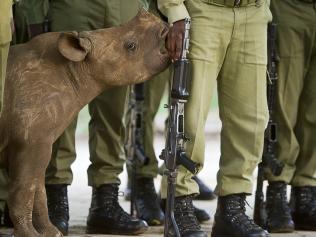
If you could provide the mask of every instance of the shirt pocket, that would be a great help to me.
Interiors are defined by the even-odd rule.
[[[245,28],[244,45],[243,49],[244,59],[245,64],[256,64],[267,65],[267,32],[268,24],[272,19],[272,15],[270,11],[266,2],[265,2],[260,6],[256,7],[256,6],[251,7],[247,13],[247,18]]]

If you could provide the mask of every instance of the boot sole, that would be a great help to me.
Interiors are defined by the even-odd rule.
[[[211,237],[231,237],[231,235],[223,234],[213,234],[212,232]]]
[[[294,232],[295,229],[293,228],[277,228],[279,229],[274,229],[268,230],[270,234],[271,233],[290,233]]]
[[[230,235],[232,234],[224,233],[219,233],[215,230],[216,231],[212,230],[211,237],[237,237],[235,236]],[[270,237],[270,235],[267,235],[267,237]]]
[[[211,237],[231,237],[231,235],[226,233],[218,233],[218,231],[217,231],[214,229],[213,228],[211,235]]]
[[[219,233],[215,234],[213,234],[212,232],[211,237],[232,237],[232,235],[228,234],[217,234]],[[269,234],[268,237],[270,236]]]
[[[316,226],[308,226],[300,224],[296,224],[295,226],[295,230],[311,231],[316,231]]]
[[[148,230],[148,227],[140,228],[142,229],[131,231],[133,230],[126,231],[116,230],[118,229],[113,230],[97,227],[91,227],[87,226],[86,229],[86,233],[89,234],[107,234],[124,235],[137,235],[142,234]]]
[[[152,219],[154,220],[146,221],[147,222],[149,226],[160,226],[164,224],[164,221],[163,221],[156,219]]]
[[[266,228],[269,232],[270,233],[291,233],[295,231],[294,222],[293,225],[289,225],[286,223],[282,224],[284,225],[281,224],[277,226],[271,227],[273,226],[266,226]]]

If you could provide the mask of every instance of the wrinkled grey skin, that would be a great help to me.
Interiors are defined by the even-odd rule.
[[[142,9],[135,18],[123,26],[86,32],[50,33],[38,36],[26,44],[13,47],[10,52],[4,94],[3,108],[0,120],[0,133],[1,157],[6,159],[10,176],[8,204],[11,218],[14,224],[14,237],[54,237],[62,235],[49,221],[44,184],[45,171],[50,160],[53,141],[57,139],[77,114],[81,108],[106,89],[111,87],[143,82],[166,68],[169,61],[168,55],[160,50],[169,28],[157,18]]]

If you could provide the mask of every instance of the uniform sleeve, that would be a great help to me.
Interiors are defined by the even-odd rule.
[[[12,18],[12,0],[0,0],[0,44],[5,44],[11,41],[12,37],[11,28],[10,22]]]
[[[147,11],[149,9],[149,5],[148,0],[139,0],[140,3],[142,7],[146,9]]]
[[[190,16],[184,4],[184,0],[157,0],[158,2],[158,7],[161,12],[168,18],[169,23],[173,23],[177,21],[182,20]]]

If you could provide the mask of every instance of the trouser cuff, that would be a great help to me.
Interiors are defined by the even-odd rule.
[[[225,196],[234,194],[238,194],[243,193],[247,195],[251,195],[252,193],[252,188],[253,190],[252,183],[250,182],[245,181],[239,182],[241,181],[238,181],[227,184],[228,183],[220,183],[216,186],[215,193],[219,196]]]
[[[293,177],[294,172],[294,168],[292,165],[292,167],[288,165],[285,164],[283,169],[281,175],[277,176],[273,175],[270,170],[271,169],[265,169],[265,174],[269,182],[273,182],[282,181],[286,183],[290,183]]]
[[[116,184],[120,185],[121,183],[120,179],[118,177],[114,178],[106,178],[100,179],[100,177],[97,178],[99,179],[88,178],[88,185],[92,187],[97,188],[101,186],[101,185],[108,184]]]

